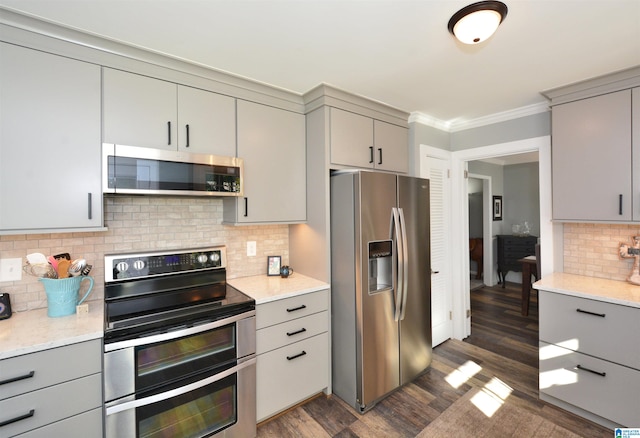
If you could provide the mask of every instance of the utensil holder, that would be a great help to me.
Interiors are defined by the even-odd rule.
[[[84,302],[91,292],[93,288],[94,282],[93,278],[88,276],[79,276],[77,277],[71,277],[63,279],[54,279],[42,278],[38,279],[43,283],[47,297],[48,310],[46,314],[50,317],[59,317],[71,315],[76,313],[76,306]],[[87,291],[79,301],[78,298],[81,282],[85,279],[89,281],[89,286]]]

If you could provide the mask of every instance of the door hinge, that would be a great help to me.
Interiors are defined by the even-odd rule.
[[[467,179],[468,179],[468,170],[464,170],[464,178]]]
[[[472,310],[468,309],[466,311],[466,317],[469,318],[471,317],[471,311]]]
[[[451,178],[451,170],[449,169],[447,169],[447,178]]]
[[[452,316],[452,311],[450,311],[449,314],[449,319],[452,320],[453,319]]]

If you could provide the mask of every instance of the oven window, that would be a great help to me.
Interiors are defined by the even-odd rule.
[[[136,417],[138,421],[138,438],[191,438],[207,436],[226,428],[237,422],[237,372],[226,378],[182,395],[146,406],[137,408]]]
[[[138,391],[150,388],[221,366],[236,359],[236,324],[230,324],[219,328],[201,333],[155,344],[137,347],[136,352],[137,369],[136,386]]]

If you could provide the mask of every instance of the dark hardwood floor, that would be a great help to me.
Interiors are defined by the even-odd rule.
[[[481,387],[496,377],[513,389],[508,401],[583,437],[612,437],[612,431],[538,400],[538,319],[537,294],[533,293],[529,315],[525,317],[520,314],[520,285],[507,283],[506,288],[486,287],[472,291],[472,335],[463,341],[450,340],[434,348],[432,365],[424,374],[391,394],[364,415],[359,415],[338,397],[321,395],[258,426],[258,437],[414,437],[469,390]],[[471,364],[480,370],[455,389],[445,378],[455,373],[462,364]]]

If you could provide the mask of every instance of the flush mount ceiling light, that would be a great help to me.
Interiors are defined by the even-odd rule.
[[[484,41],[492,36],[506,16],[508,11],[507,5],[499,1],[481,1],[467,6],[461,9],[452,16],[448,23],[448,29],[460,42],[467,44],[476,44]]]

